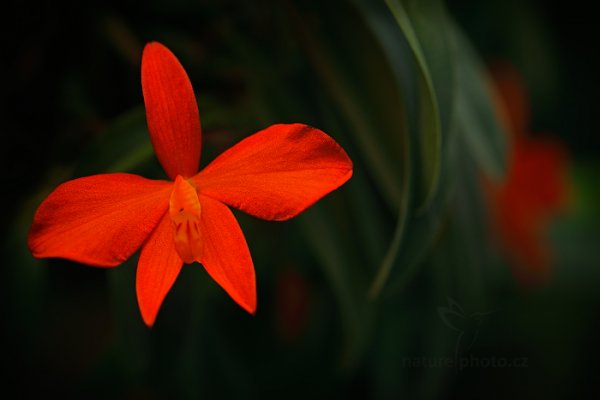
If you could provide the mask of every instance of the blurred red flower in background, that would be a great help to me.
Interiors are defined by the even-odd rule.
[[[285,342],[292,343],[305,333],[309,320],[311,304],[310,288],[305,276],[292,266],[288,266],[277,275],[275,296],[276,302],[275,314],[277,329],[280,338]]]
[[[519,74],[515,68],[508,64],[499,63],[490,68],[496,95],[496,107],[508,136],[509,154],[507,174],[503,182],[496,182],[485,178],[485,186],[493,226],[502,247],[513,267],[515,276],[522,284],[536,284],[547,280],[551,271],[552,253],[546,237],[549,226],[553,219],[566,208],[568,196],[567,168],[568,160],[566,147],[555,138],[540,135],[530,136],[530,113],[526,93]]]
[[[29,233],[28,246],[35,257],[59,257],[94,266],[111,267],[121,264],[141,247],[136,278],[136,290],[141,313],[146,325],[152,326],[163,300],[175,281],[184,263],[200,262],[213,279],[242,307],[252,314],[256,309],[256,289],[253,263],[243,234],[228,205],[265,220],[285,220],[295,216],[344,183],[352,176],[352,163],[342,148],[331,138],[320,130],[301,124],[280,124],[269,127],[245,139],[223,153],[198,173],[201,145],[201,125],[195,96],[188,76],[176,57],[160,43],[149,43],[144,50],[142,60],[142,86],[150,137],[157,157],[171,181],[151,180],[125,173],[96,175],[67,182],[59,186],[38,208]]]

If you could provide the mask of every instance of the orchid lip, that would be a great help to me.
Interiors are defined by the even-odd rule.
[[[175,248],[182,260],[186,263],[191,263],[195,261],[201,262],[203,250],[203,243],[200,225],[202,208],[198,196],[195,183],[185,179],[178,175],[176,178],[169,202],[169,214],[173,224]]]

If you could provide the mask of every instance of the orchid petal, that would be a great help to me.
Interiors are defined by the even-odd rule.
[[[180,272],[183,262],[176,251],[173,236],[173,228],[171,218],[166,214],[160,223],[144,245],[139,258],[136,279],[136,289],[139,307],[144,321],[149,327],[153,325],[159,310],[167,294],[171,288]]]
[[[202,207],[201,227],[203,244],[202,263],[208,273],[231,297],[237,303],[249,313],[254,314],[256,309],[256,288],[254,267],[246,241],[237,221],[229,208],[220,202],[204,196],[199,196]]]
[[[211,197],[259,218],[270,220],[285,220],[295,216],[347,181],[352,176],[352,163],[342,148],[329,136],[317,129],[301,124],[278,124],[265,129],[245,139],[223,153],[193,178],[197,185],[200,194]]]
[[[90,265],[107,267],[119,265],[131,256],[149,236],[167,210],[171,184],[166,182],[149,180],[135,175],[118,173],[91,176],[69,181],[61,185],[41,204],[36,213],[29,233],[28,244],[33,255],[38,258],[51,257],[59,257]]]
[[[189,79],[184,69],[172,52],[160,43],[153,42],[146,45],[142,59],[142,86],[147,118],[148,127],[155,152],[161,164],[170,178],[174,180],[176,176],[191,177],[197,172],[200,158],[201,142],[201,129],[199,113],[193,89]]]

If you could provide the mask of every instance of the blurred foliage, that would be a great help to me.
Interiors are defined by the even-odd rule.
[[[598,387],[589,383],[600,347],[597,342],[600,275],[594,249],[599,238],[598,158],[589,145],[578,154],[575,138],[586,140],[589,131],[577,131],[574,113],[559,116],[558,94],[572,94],[561,79],[560,49],[534,2],[452,2],[450,11],[442,0],[220,1],[180,1],[111,7],[103,3],[57,7],[47,3],[28,8],[12,4],[16,37],[11,46],[14,81],[7,90],[8,136],[5,173],[8,186],[2,278],[5,346],[13,371],[2,378],[25,394],[62,393],[89,397],[146,398],[255,397],[446,398],[562,397]],[[241,311],[197,264],[186,267],[165,302],[154,329],[145,328],[137,308],[134,279],[137,256],[116,269],[104,270],[84,267],[62,260],[34,260],[26,249],[25,238],[35,207],[60,182],[79,176],[116,171],[137,173],[149,178],[164,178],[147,135],[139,79],[139,60],[144,42],[161,40],[181,59],[197,92],[203,128],[203,166],[232,144],[272,123],[304,122],[324,130],[345,148],[354,162],[354,176],[346,185],[291,222],[268,223],[237,213],[255,262],[260,307],[254,318]],[[555,223],[550,237],[556,248],[555,279],[544,288],[518,288],[505,261],[494,249],[481,190],[482,174],[502,181],[509,156],[506,137],[497,119],[483,60],[512,59],[531,85],[534,122],[547,121],[574,151],[572,161],[573,203],[568,213]],[[527,361],[523,366],[486,367],[476,364],[490,358]],[[463,326],[457,330],[439,315],[439,309],[451,310]]]

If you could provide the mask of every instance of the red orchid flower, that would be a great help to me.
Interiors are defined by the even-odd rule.
[[[493,224],[498,234],[500,242],[512,261],[515,274],[521,283],[534,284],[546,280],[549,274],[552,257],[545,235],[553,218],[567,206],[568,183],[566,178],[567,162],[567,152],[563,145],[557,140],[546,137],[530,137],[529,132],[529,110],[527,105],[526,92],[517,71],[512,66],[505,64],[497,64],[491,70],[495,90],[497,94],[497,107],[506,131],[509,135],[510,154],[507,175],[504,182],[499,183],[486,181],[486,186]]]
[[[184,263],[200,262],[209,274],[242,308],[254,315],[257,301],[254,267],[244,236],[228,205],[262,219],[282,221],[292,218],[347,181],[352,176],[352,162],[342,148],[331,138],[320,130],[301,124],[281,124],[271,126],[243,140],[223,153],[198,173],[201,147],[201,128],[196,99],[188,76],[176,57],[164,45],[154,42],[146,45],[142,59],[142,86],[150,137],[157,157],[171,181],[151,180],[135,175],[122,173],[96,175],[73,180],[60,185],[38,208],[29,233],[28,245],[34,257],[59,257],[98,267],[113,267],[121,264],[141,247],[136,276],[136,291],[141,314],[146,324],[152,327],[163,300],[174,283]]]

